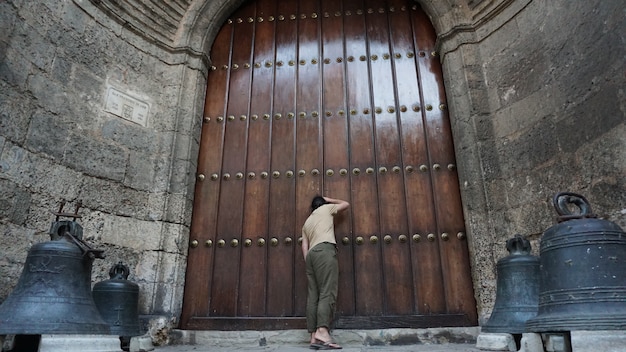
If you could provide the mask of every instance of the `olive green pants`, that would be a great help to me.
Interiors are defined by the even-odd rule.
[[[323,242],[310,249],[307,255],[306,262],[306,272],[308,283],[308,289],[306,315],[308,332],[312,333],[319,327],[325,327],[329,329],[334,316],[337,296],[339,270],[338,266],[336,245],[328,242]]]

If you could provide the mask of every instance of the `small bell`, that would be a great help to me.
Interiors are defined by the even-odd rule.
[[[506,247],[510,254],[497,262],[497,279],[496,300],[493,311],[487,323],[481,328],[481,332],[520,334],[525,333],[525,322],[536,315],[538,310],[539,276],[539,258],[534,256],[530,255],[531,246],[528,240],[518,234],[513,238],[507,241]]]
[[[110,334],[119,336],[122,344],[122,349],[126,350],[131,337],[141,335],[140,326],[138,316],[138,307],[139,287],[137,284],[127,280],[129,273],[129,268],[120,261],[110,269],[109,273],[110,279],[96,283],[93,288],[93,296],[95,304],[101,315],[110,327]]]

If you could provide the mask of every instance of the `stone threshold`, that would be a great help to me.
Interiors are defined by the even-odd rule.
[[[480,331],[480,327],[474,327],[429,328],[419,329],[400,328],[386,329],[358,330],[337,329],[332,332],[334,339],[341,344],[346,345],[386,346],[401,345],[432,344],[475,344]],[[183,330],[175,329],[170,331],[168,345],[209,345],[217,347],[252,347],[282,345],[297,345],[308,342],[310,337],[306,330],[281,330],[259,331],[250,330],[240,331],[223,331]]]

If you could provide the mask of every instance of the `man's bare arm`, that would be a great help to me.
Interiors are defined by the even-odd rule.
[[[350,204],[346,201],[338,199],[336,199],[328,197],[324,197],[324,199],[328,202],[332,204],[336,204],[338,205],[337,210],[339,212],[349,208]]]
[[[308,240],[304,234],[302,234],[302,243],[301,245],[303,257],[305,260],[306,262],[306,258],[309,250],[309,244]]]

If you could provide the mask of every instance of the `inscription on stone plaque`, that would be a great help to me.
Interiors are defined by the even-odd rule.
[[[118,90],[113,88],[108,88],[107,97],[105,107],[105,111],[133,122],[145,127],[147,126],[147,122],[149,110],[149,105]]]

